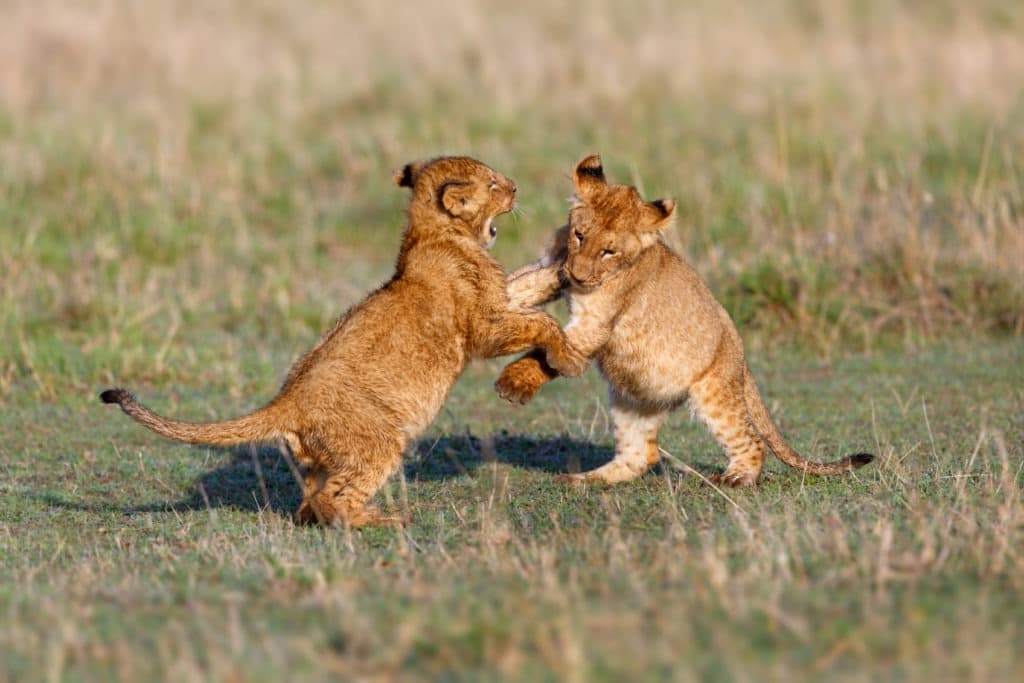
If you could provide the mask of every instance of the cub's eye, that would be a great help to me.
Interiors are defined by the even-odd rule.
[[[496,181],[492,181],[489,185],[489,189],[492,190],[497,189],[499,185]]]
[[[578,230],[574,229],[573,231],[573,235],[577,241],[581,244],[583,243],[584,239],[584,235]]]
[[[614,250],[610,249],[603,249],[601,252],[601,257],[604,258],[613,256],[616,252]]]

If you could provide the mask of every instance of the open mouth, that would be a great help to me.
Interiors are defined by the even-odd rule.
[[[498,230],[493,218],[490,218],[486,223],[482,232],[483,234],[483,243],[486,248],[489,248],[496,240]]]

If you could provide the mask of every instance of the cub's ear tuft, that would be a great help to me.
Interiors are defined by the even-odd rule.
[[[400,169],[393,172],[393,179],[397,186],[402,187],[412,187],[413,183],[413,175],[410,163]]]
[[[605,180],[602,163],[600,155],[595,154],[586,157],[577,164],[576,171],[576,176],[586,176],[603,181]]]
[[[415,161],[407,164],[402,168],[393,172],[393,179],[397,186],[412,188],[421,172],[428,162],[424,161]]]
[[[678,202],[673,199],[659,199],[651,202],[650,203],[656,210],[660,212],[663,218],[669,218],[673,215]]]
[[[582,199],[586,199],[607,185],[603,170],[601,159],[599,155],[590,155],[578,163],[575,169],[573,179],[577,194]]]

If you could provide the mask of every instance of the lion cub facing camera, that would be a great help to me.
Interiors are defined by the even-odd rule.
[[[510,275],[508,287],[513,304],[537,306],[566,294],[572,316],[565,330],[570,342],[595,361],[609,384],[616,446],[615,459],[593,470],[569,476],[576,481],[596,480],[611,483],[632,480],[659,461],[657,433],[668,412],[685,402],[706,422],[729,457],[727,470],[713,479],[730,486],[747,486],[757,483],[765,461],[765,443],[788,466],[813,474],[833,474],[859,468],[874,459],[870,454],[856,454],[827,464],[807,461],[790,447],[771,418],[744,357],[741,339],[733,322],[696,272],[663,242],[660,235],[673,219],[676,205],[673,200],[644,201],[634,187],[607,184],[599,156],[583,159],[573,172],[576,194],[567,225],[558,231],[553,245],[543,259]],[[495,385],[499,394],[512,402],[524,403],[559,373],[538,354],[531,353],[505,367]]]
[[[513,307],[507,297],[505,271],[486,251],[496,238],[495,217],[513,208],[517,188],[511,180],[479,162],[465,157],[445,157],[409,164],[394,175],[398,185],[413,190],[406,229],[392,279],[346,313],[290,371],[279,393],[267,406],[241,418],[210,424],[196,424],[169,420],[148,409],[122,388],[106,390],[100,396],[105,403],[118,403],[126,414],[158,434],[187,443],[226,446],[257,442],[282,442],[305,468],[304,498],[296,514],[297,522],[354,525],[401,522],[366,504],[398,466],[407,447],[435,418],[467,362],[539,347],[548,365],[563,374],[579,376],[589,361],[569,344],[556,321],[544,312]]]

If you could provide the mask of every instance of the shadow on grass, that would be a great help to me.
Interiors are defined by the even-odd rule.
[[[408,481],[438,481],[472,475],[477,469],[492,462],[504,463],[520,468],[553,474],[590,469],[611,460],[613,448],[563,436],[535,437],[502,433],[489,440],[471,435],[448,435],[419,441],[404,460],[404,475]],[[255,512],[266,508],[290,515],[301,502],[301,488],[287,460],[276,448],[269,447],[256,450],[235,449],[229,462],[198,477],[191,495],[175,502],[135,505],[112,502],[80,502],[68,501],[51,494],[43,494],[38,497],[49,506],[69,510],[131,514],[173,511],[189,511],[226,507]]]
[[[431,440],[421,440],[405,460],[404,474],[409,481],[424,481],[441,480],[470,474],[476,469],[493,461],[507,464],[523,469],[536,470],[554,474],[591,469],[608,461],[614,456],[611,446],[603,446],[565,436],[547,437],[534,437],[502,433],[491,438],[482,438],[471,435],[445,435]]]

